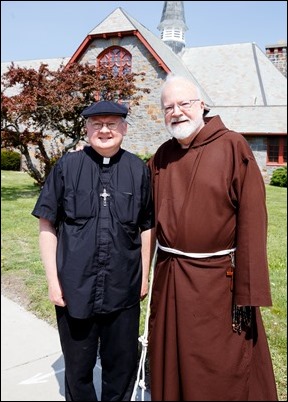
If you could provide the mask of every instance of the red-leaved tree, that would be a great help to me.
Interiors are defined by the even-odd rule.
[[[151,91],[147,88],[137,87],[137,79],[143,82],[145,73],[132,73],[121,76],[115,75],[112,70],[106,67],[76,64],[66,67],[62,64],[56,71],[51,71],[46,64],[41,64],[38,70],[18,67],[12,64],[2,76],[1,89],[1,126],[2,148],[18,149],[24,157],[28,173],[42,186],[54,163],[64,153],[75,146],[79,141],[84,139],[84,121],[80,114],[82,110],[96,100],[129,101],[130,108],[139,102],[143,93]]]

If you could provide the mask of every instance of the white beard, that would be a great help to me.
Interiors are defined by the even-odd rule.
[[[190,120],[189,118],[189,122],[185,120],[185,123],[176,126],[176,127],[172,125],[172,122],[180,121],[182,120],[175,119],[170,123],[166,125],[166,127],[168,131],[174,138],[179,139],[185,139],[192,135],[196,133],[196,132],[203,122],[202,113],[200,117],[199,117],[195,120]]]

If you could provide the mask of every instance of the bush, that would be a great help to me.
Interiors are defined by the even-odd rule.
[[[3,170],[20,171],[21,161],[21,157],[20,153],[10,150],[5,149],[1,149],[1,170]]]
[[[137,154],[136,152],[136,155],[146,163],[150,160],[149,159],[154,155],[149,153],[144,155],[140,154]]]
[[[285,167],[277,168],[273,173],[271,178],[270,185],[281,187],[286,187],[287,189],[287,166]]]

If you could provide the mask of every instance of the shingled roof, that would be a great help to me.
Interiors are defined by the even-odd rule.
[[[137,37],[157,61],[159,66],[167,73],[172,72],[190,79],[199,86],[207,107],[210,111],[209,115],[219,114],[226,125],[235,130],[245,133],[249,126],[249,132],[282,134],[287,132],[287,80],[255,43],[243,43],[213,46],[185,48],[178,56],[159,38],[120,7],[111,13],[90,32],[80,45],[71,58],[43,60],[51,68],[59,66],[61,62],[70,63],[79,61],[91,43],[98,38],[106,38],[117,36],[133,35]],[[25,65],[36,66],[39,61],[27,61]],[[2,74],[9,63],[2,63]],[[23,66],[24,61],[14,63]]]
[[[117,8],[103,21],[94,28],[88,35],[91,39],[96,35],[121,34],[134,32],[150,51],[159,58],[159,63],[167,73],[172,72],[189,78],[199,86],[207,106],[211,108],[210,115],[220,114],[227,125],[236,130],[245,132],[248,125],[250,132],[262,132],[287,133],[287,80],[255,43],[240,43],[229,45],[185,48],[181,55],[176,55],[166,44],[143,25],[121,8]]]

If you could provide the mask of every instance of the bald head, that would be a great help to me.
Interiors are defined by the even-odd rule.
[[[181,98],[182,99],[198,99],[202,101],[202,97],[200,89],[190,80],[184,77],[171,74],[167,76],[166,80],[162,87],[161,94],[161,104],[163,109],[163,104],[168,103],[172,103],[176,100]]]

